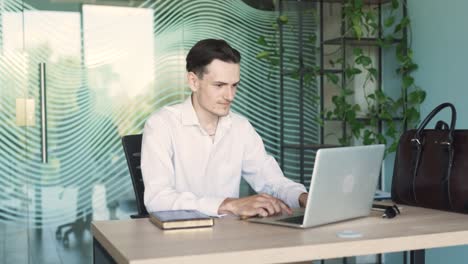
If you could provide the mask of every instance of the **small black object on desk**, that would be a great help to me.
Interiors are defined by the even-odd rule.
[[[400,210],[396,204],[392,204],[388,205],[378,204],[374,203],[372,206],[372,210],[384,212],[382,216],[384,218],[389,218],[389,219],[393,218],[397,215],[400,214]]]

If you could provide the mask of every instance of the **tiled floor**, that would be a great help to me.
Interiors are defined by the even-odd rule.
[[[88,225],[82,233],[82,237],[72,233],[69,237],[69,243],[68,247],[63,244],[63,241],[56,238],[56,228],[52,227],[41,229],[32,229],[16,224],[10,224],[0,223],[0,263],[25,264],[73,264],[92,263],[92,236]],[[119,219],[128,219],[129,215],[136,212],[134,201],[120,201],[113,217]]]

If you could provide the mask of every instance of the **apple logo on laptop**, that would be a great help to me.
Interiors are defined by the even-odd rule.
[[[353,191],[354,187],[354,176],[351,174],[349,174],[344,177],[342,188],[344,194],[345,193],[351,193]]]

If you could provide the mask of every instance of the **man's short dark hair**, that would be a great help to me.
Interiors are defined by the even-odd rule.
[[[211,63],[214,59],[218,59],[225,62],[234,63],[240,63],[241,56],[239,52],[235,49],[230,46],[226,41],[217,39],[205,39],[196,43],[190,50],[186,58],[186,68],[188,72],[193,72],[200,78],[202,78],[204,73],[206,73],[206,66]]]

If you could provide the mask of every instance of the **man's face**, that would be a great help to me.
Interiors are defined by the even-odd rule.
[[[240,65],[235,63],[229,63],[216,59],[206,66],[205,72],[201,78],[192,72],[187,73],[190,87],[193,93],[193,98],[192,98],[195,110],[204,112],[200,114],[216,117],[226,116],[229,112],[231,104],[234,99],[240,79]]]

